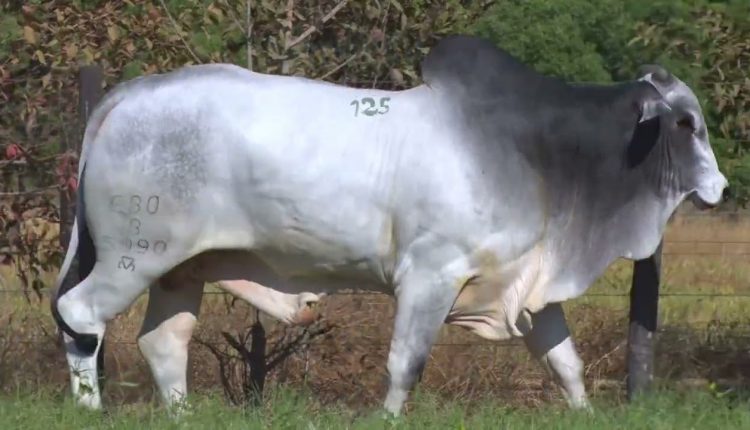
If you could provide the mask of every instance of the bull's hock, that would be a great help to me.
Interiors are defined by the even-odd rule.
[[[58,287],[51,307],[65,338],[72,392],[80,404],[100,408],[97,359],[107,322],[149,289],[149,304],[138,342],[166,404],[181,405],[187,392],[187,348],[198,317],[204,282],[222,281],[226,291],[292,324],[306,304],[323,294],[351,288],[383,291],[395,296],[397,305],[388,363],[389,389],[383,406],[397,415],[421,373],[442,323],[456,324],[490,340],[521,336],[534,356],[547,364],[572,407],[587,407],[582,367],[559,303],[581,295],[617,258],[645,259],[657,249],[669,217],[686,198],[701,208],[717,205],[728,182],[716,165],[697,98],[684,83],[659,66],[646,67],[634,81],[605,86],[573,85],[535,72],[488,42],[475,37],[455,36],[442,39],[421,62],[424,84],[402,91],[356,89],[303,78],[254,73],[236,66],[217,64],[194,66],[122,83],[108,93],[93,111],[87,125],[79,165],[78,209],[60,280],[81,277]]]

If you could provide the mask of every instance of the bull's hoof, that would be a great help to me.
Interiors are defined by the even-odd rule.
[[[314,294],[308,293],[301,293],[299,300],[299,309],[296,313],[292,321],[294,325],[303,326],[308,326],[316,321],[318,314],[316,310],[318,304],[320,300],[320,297]]]

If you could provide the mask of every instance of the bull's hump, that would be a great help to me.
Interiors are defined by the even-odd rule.
[[[446,86],[452,89],[460,88],[469,96],[484,98],[491,98],[500,96],[529,97],[538,97],[564,91],[567,87],[563,81],[543,75],[522,63],[506,52],[485,39],[469,36],[458,35],[445,38],[432,48],[421,64],[423,80],[430,86]]]

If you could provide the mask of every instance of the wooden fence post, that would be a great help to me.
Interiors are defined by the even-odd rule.
[[[640,394],[649,390],[654,378],[654,349],[658,315],[658,305],[662,247],[661,242],[653,256],[646,259],[634,262],[634,266],[630,297],[629,330],[627,360],[628,371],[627,380],[627,396],[630,401]]]

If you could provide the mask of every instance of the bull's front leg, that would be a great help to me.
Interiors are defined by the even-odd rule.
[[[570,406],[575,409],[591,409],[586,393],[583,378],[583,363],[577,353],[569,331],[561,304],[552,302],[540,311],[531,315],[532,326],[531,331],[525,334],[524,339],[527,347],[534,357],[539,360],[553,378],[561,387],[564,395]]]
[[[446,317],[457,295],[457,290],[433,273],[413,272],[406,277],[397,288],[395,324],[387,365],[390,381],[388,393],[384,403],[385,410],[397,417],[400,413],[409,393],[420,378],[433,344]]]

